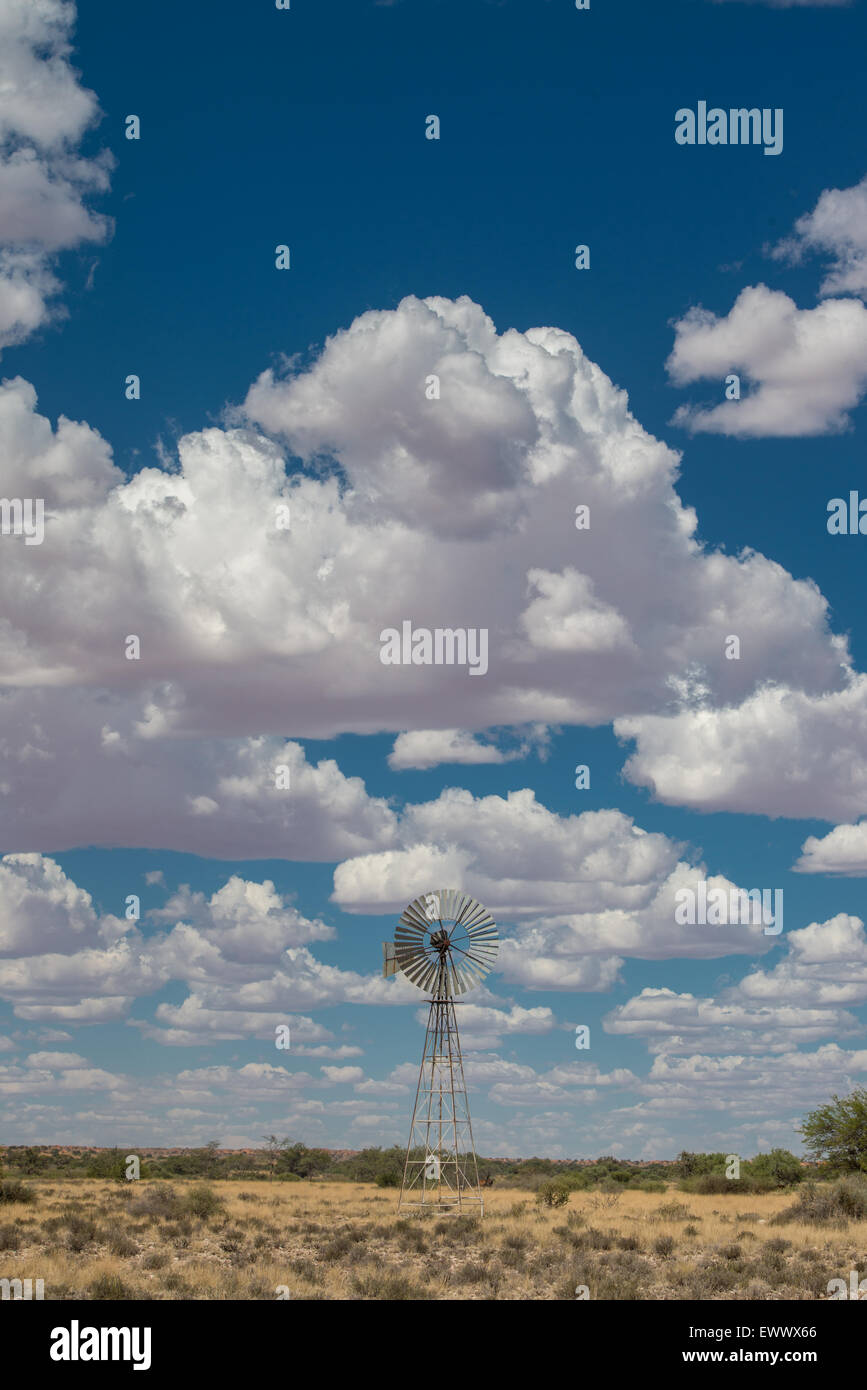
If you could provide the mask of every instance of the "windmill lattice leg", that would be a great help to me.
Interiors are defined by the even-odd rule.
[[[474,1147],[455,1006],[451,998],[440,996],[431,1000],[422,1059],[398,1207],[456,1212],[470,1209],[483,1213],[483,1202]]]

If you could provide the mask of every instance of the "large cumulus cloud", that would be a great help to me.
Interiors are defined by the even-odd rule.
[[[88,750],[76,772],[77,793],[136,776],[140,794],[198,823],[183,841],[222,854],[244,853],[263,814],[252,796],[221,817],[239,750],[225,742],[223,798],[208,789],[221,740],[329,736],[345,731],[447,731],[451,745],[461,731],[663,717],[701,701],[716,709],[747,701],[771,674],[814,699],[845,688],[849,673],[846,643],[828,630],[826,601],[815,586],[752,551],[737,557],[706,549],[695,538],[696,516],[675,493],[678,456],[640,428],[625,398],[568,334],[552,329],[498,332],[471,300],[406,299],[394,311],[366,313],[329,341],[310,367],[284,379],[267,372],[254,386],[233,428],[210,428],[180,441],[177,467],[147,468],[122,481],[104,441],[85,425],[61,421],[56,433],[37,415],[32,387],[16,379],[0,391],[2,485],[14,496],[33,461],[47,510],[43,545],[8,536],[0,674],[15,739],[0,747],[0,788],[14,788],[19,802],[17,849],[71,844],[71,816],[56,812],[46,784],[70,785],[63,727],[75,726]],[[478,680],[462,666],[383,666],[380,633],[406,619],[425,627],[483,627],[489,630],[489,670]],[[109,795],[114,843],[154,843],[134,800]],[[742,659],[725,660],[725,638],[740,635]],[[590,506],[590,529],[574,527],[576,506]],[[440,376],[440,400],[427,400],[425,380]],[[129,635],[140,639],[140,658],[126,659]]]

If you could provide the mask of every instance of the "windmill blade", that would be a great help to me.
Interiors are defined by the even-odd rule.
[[[465,895],[458,890],[450,889],[440,891],[440,898],[443,918],[457,923],[460,919],[460,914],[464,904],[467,900]]]
[[[455,893],[455,897],[459,904],[457,912],[454,914],[456,924],[462,924],[464,917],[474,905],[475,900],[467,895]]]
[[[424,950],[429,946],[428,938],[418,935],[407,933],[398,926],[395,931],[395,943],[397,948],[407,952],[414,952]]]
[[[462,961],[454,965],[455,971],[462,984],[462,992],[483,982],[486,971],[477,972],[466,962]]]
[[[466,916],[460,926],[470,935],[479,934],[483,935],[492,931],[496,932],[496,925],[485,910],[481,909],[481,913],[475,912]]]
[[[455,984],[455,993],[465,993],[470,983],[464,973],[460,962],[453,959],[450,962],[450,971]]]
[[[423,974],[430,962],[426,956],[419,956],[411,958],[402,959],[398,956],[398,965],[401,971],[414,983]]]
[[[489,973],[494,965],[496,957],[496,953],[478,952],[474,950],[465,952],[466,958],[474,964],[484,974]]]
[[[427,970],[423,978],[422,987],[426,990],[431,990],[438,981],[441,968],[438,960],[429,962]]]
[[[449,963],[449,976],[450,994],[455,995],[465,992],[466,985],[460,972],[453,961]]]
[[[400,967],[408,977],[415,981],[416,976],[422,974],[431,963],[429,956],[423,952],[411,953],[413,954],[398,955],[398,960]]]
[[[464,930],[471,936],[497,935],[497,930],[495,922],[487,915],[483,918],[474,917],[461,924]]]
[[[425,922],[421,922],[415,919],[408,919],[405,913],[401,918],[395,933],[421,938],[427,935],[430,924]]]
[[[437,892],[426,894],[414,900],[404,911],[403,916],[411,922],[420,924],[424,929],[430,929],[432,923],[440,921],[443,915],[441,903],[442,897],[445,890],[438,890]],[[433,915],[431,915],[431,899],[433,899]]]

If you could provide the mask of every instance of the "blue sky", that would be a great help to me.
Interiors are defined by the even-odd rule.
[[[479,1149],[487,1153],[670,1156],[680,1149],[798,1147],[794,1125],[810,1106],[865,1079],[867,682],[860,599],[863,537],[827,534],[827,502],[861,486],[867,363],[867,197],[863,151],[863,4],[594,3],[586,13],[560,0],[308,4],[125,8],[0,0],[7,96],[0,100],[0,320],[4,497],[45,497],[44,544],[4,534],[0,849],[0,1069],[6,1142],[251,1144],[270,1131],[336,1147],[405,1140],[423,1031],[410,990],[378,979],[380,949],[404,903],[433,887],[460,886],[487,902],[505,937],[500,968],[464,1010],[472,1111]],[[382,667],[378,631],[403,620],[490,630],[490,671]],[[784,931],[674,924],[674,892],[705,878],[785,891]],[[707,104],[784,110],[784,150],[677,145],[675,111]],[[729,370],[740,373],[743,398],[719,411]],[[272,511],[291,499],[292,531],[275,537]],[[291,765],[291,790],[274,793],[273,767]],[[591,503],[590,532],[574,530],[574,505]],[[280,1019],[293,1028],[289,1054],[273,1047]],[[575,1024],[591,1025],[590,1051],[575,1051]],[[441,376],[442,399],[425,399],[427,372]],[[123,658],[128,633],[141,636],[141,660]],[[141,140],[123,138],[128,114],[141,116]],[[590,270],[575,270],[575,245],[590,245]],[[590,790],[575,789],[575,765],[591,766]],[[140,921],[123,918],[127,895],[141,897]],[[291,270],[275,269],[277,245],[291,246]],[[141,377],[141,399],[124,398],[128,373]],[[730,633],[743,644],[739,661],[721,655]]]

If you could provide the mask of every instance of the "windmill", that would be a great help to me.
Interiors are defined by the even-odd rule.
[[[390,977],[401,971],[413,984],[430,993],[428,1021],[398,1207],[460,1213],[475,1206],[481,1215],[483,1203],[474,1148],[455,1007],[455,996],[482,982],[494,963],[499,945],[495,921],[479,902],[458,890],[448,889],[428,893],[412,901],[401,916],[394,942],[383,943],[383,976]]]

